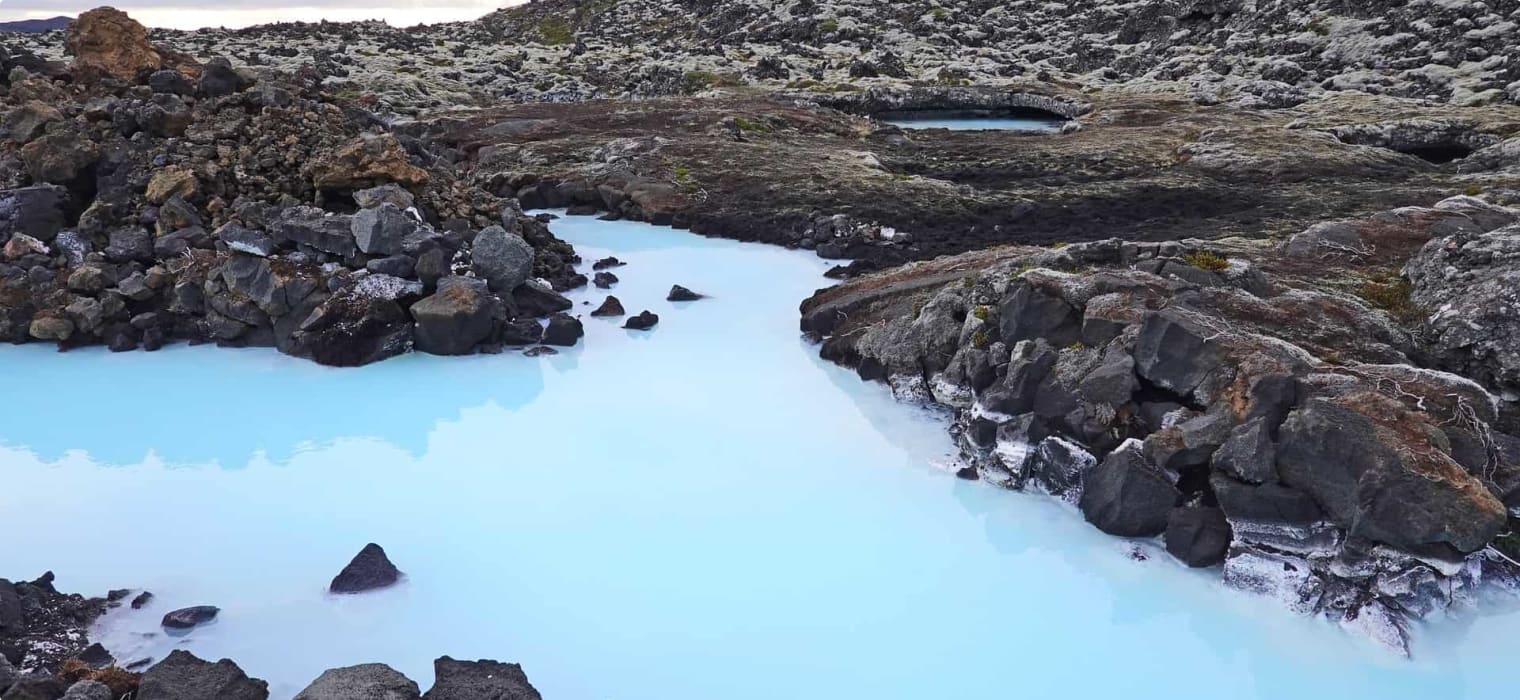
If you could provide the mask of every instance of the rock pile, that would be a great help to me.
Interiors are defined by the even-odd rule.
[[[108,8],[81,15],[68,34],[75,60],[69,75],[32,74],[24,68],[8,73],[0,110],[4,114],[0,174],[0,341],[56,343],[62,348],[101,343],[114,350],[155,349],[172,340],[266,347],[331,365],[361,365],[416,348],[438,354],[465,354],[520,341],[525,327],[569,303],[557,293],[586,282],[573,271],[574,252],[513,203],[459,182],[429,145],[393,134],[320,92],[310,76],[235,69],[223,59],[196,65],[148,42],[141,25]]]

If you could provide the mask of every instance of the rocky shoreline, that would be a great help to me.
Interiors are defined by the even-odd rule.
[[[1408,656],[1410,621],[1474,602],[1482,585],[1520,591],[1515,512],[1520,503],[1520,420],[1512,358],[1505,351],[1520,319],[1503,312],[1515,292],[1503,282],[1520,274],[1520,210],[1457,196],[1430,207],[1405,207],[1364,219],[1322,223],[1281,241],[1230,239],[1152,243],[1109,240],[1050,249],[1011,246],[909,265],[821,291],[803,304],[803,330],[822,340],[823,357],[856,368],[863,378],[888,380],[902,398],[945,405],[956,412],[952,431],[969,466],[960,476],[1014,489],[1044,492],[1076,506],[1087,521],[1112,536],[1161,539],[1167,551],[1190,567],[1218,567],[1226,585],[1270,596],[1297,613],[1319,614]]]
[[[891,383],[903,398],[950,406],[967,478],[1052,494],[1107,534],[1159,541],[1179,560],[1410,654],[1412,621],[1470,603],[1485,585],[1520,590],[1520,361],[1516,285],[1520,269],[1520,55],[1513,37],[1520,10],[1504,15],[1479,2],[1417,3],[1393,9],[1304,0],[1259,13],[1233,2],[1165,2],[1133,14],[1106,2],[1059,17],[1041,3],[804,3],[781,10],[763,2],[548,1],[503,10],[474,23],[402,30],[375,24],[276,25],[242,30],[148,31],[114,9],[90,12],[67,31],[25,36],[0,49],[0,340],[151,350],[173,341],[266,347],[328,365],[358,366],[414,350],[447,356],[577,343],[582,333],[563,292],[588,284],[574,250],[527,210],[554,208],[814,251],[845,281],[804,302],[802,326],[827,358]],[[127,592],[102,600],[59,595],[49,577],[0,587],[0,639],[28,641],[3,698],[121,696],[128,675],[139,698],[264,697],[268,691],[227,660],[211,664],[179,651],[136,677],[90,650],[84,630]],[[378,664],[330,671],[299,697],[391,692],[396,697],[538,697],[516,666],[442,659],[431,691]],[[1053,135],[905,130],[872,117],[895,113],[1025,113],[1067,119]],[[626,326],[649,329],[660,319],[645,311]],[[595,284],[609,287],[616,275],[599,262]],[[593,316],[625,313],[613,296]]]
[[[108,610],[127,604],[135,611],[153,601],[151,592],[114,589],[103,599],[58,592],[51,571],[31,582],[15,583],[0,578],[0,698],[7,700],[265,700],[270,696],[266,681],[250,677],[232,660],[207,661],[178,648],[159,661],[147,658],[119,661],[98,643],[88,643],[87,629]],[[435,684],[424,694],[416,682],[386,665],[375,663],[328,669],[294,696],[300,700],[353,700],[370,697],[391,700],[541,700],[519,665],[488,660],[466,661],[443,656],[434,661]],[[330,582],[329,593],[336,595],[360,594],[395,584],[401,575],[380,546],[370,543]],[[220,609],[202,605],[167,612],[162,623],[165,632],[186,630],[214,620]]]

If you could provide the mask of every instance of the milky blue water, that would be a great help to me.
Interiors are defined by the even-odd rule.
[[[1322,622],[1292,616],[1271,603],[1222,588],[1213,572],[1186,571],[1153,549],[1146,562],[1050,500],[957,480],[943,469],[951,447],[936,416],[894,402],[885,389],[821,362],[797,334],[797,302],[823,282],[817,257],[639,225],[576,218],[553,224],[589,261],[611,252],[628,261],[615,292],[632,313],[648,307],[663,318],[653,333],[626,332],[611,321],[587,318],[588,343],[561,356],[404,357],[357,370],[331,370],[262,350],[172,347],[156,353],[54,352],[42,346],[0,347],[7,372],[0,437],[0,576],[30,578],[52,568],[62,589],[98,594],[115,587],[148,588],[158,595],[147,610],[111,613],[95,632],[124,661],[181,647],[207,658],[231,657],[287,699],[328,666],[388,662],[428,687],[437,655],[518,661],[550,700],[1154,698],[1472,698],[1505,696],[1511,688],[1517,613],[1471,615],[1421,628],[1414,662],[1401,661]],[[331,577],[368,541],[381,543],[408,577],[392,590],[346,598],[324,593]],[[164,637],[157,623],[166,610],[196,604],[220,605],[221,618],[182,637]],[[714,296],[693,304],[662,301],[673,282]]]
[[[1059,133],[1067,120],[1057,119],[981,117],[894,117],[882,121],[907,129],[921,130],[934,129],[943,129],[956,131],[975,130],[1001,130],[1043,133]]]

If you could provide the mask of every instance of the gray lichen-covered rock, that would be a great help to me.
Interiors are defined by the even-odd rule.
[[[295,696],[295,700],[418,700],[421,696],[419,685],[404,675],[384,664],[372,663],[327,670],[307,687]]]
[[[1423,334],[1435,354],[1451,369],[1502,388],[1510,401],[1520,399],[1520,314],[1515,311],[1520,308],[1520,224],[1513,224],[1485,233],[1466,233],[1429,241],[1403,268],[1412,285],[1410,300],[1429,312]]]
[[[476,274],[489,282],[491,291],[501,294],[510,293],[528,280],[534,261],[534,250],[521,236],[497,226],[492,226],[480,231],[475,237],[471,254],[472,266]]]

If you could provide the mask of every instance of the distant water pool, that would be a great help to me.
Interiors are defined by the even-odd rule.
[[[436,655],[518,661],[549,700],[1155,698],[1500,698],[1512,688],[1512,648],[1520,614],[1471,615],[1420,628],[1414,662],[1401,661],[1320,621],[1294,617],[1267,601],[1225,590],[1212,573],[1185,570],[1154,549],[1145,562],[1053,501],[953,479],[944,469],[952,453],[939,416],[893,401],[886,389],[822,362],[797,335],[797,302],[824,282],[817,257],[641,225],[570,217],[551,226],[589,261],[612,253],[629,262],[613,290],[632,314],[648,307],[662,319],[647,335],[587,317],[588,342],[558,356],[403,357],[361,369],[331,370],[265,350],[172,347],[156,353],[56,352],[42,346],[2,347],[8,391],[0,418],[0,576],[31,577],[52,568],[62,590],[99,594],[116,587],[146,587],[158,596],[147,609],[109,614],[96,633],[122,661],[184,647],[205,658],[230,657],[287,699],[328,667],[375,661],[391,664],[428,688]],[[381,543],[408,577],[392,590],[342,598],[324,593],[331,577],[368,541]],[[222,606],[221,618],[182,637],[165,637],[157,624],[164,611],[197,603]],[[663,301],[674,282],[713,296],[683,305]],[[599,303],[605,292],[587,289],[574,298]]]
[[[899,113],[880,116],[880,120],[903,128],[916,130],[943,129],[955,131],[998,130],[1038,133],[1059,133],[1068,120],[1056,117],[998,116],[981,116],[948,114],[938,115],[931,113],[920,115],[909,113]]]

